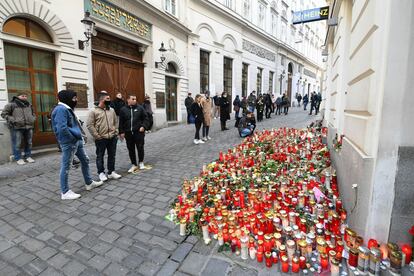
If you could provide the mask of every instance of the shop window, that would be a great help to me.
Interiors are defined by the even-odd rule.
[[[209,92],[209,52],[201,50],[200,53],[200,92],[202,93],[206,93],[208,90]]]
[[[52,43],[53,41],[51,37],[45,29],[37,23],[31,20],[24,18],[16,17],[10,19],[4,24],[3,28],[3,32],[14,35],[42,41]]]

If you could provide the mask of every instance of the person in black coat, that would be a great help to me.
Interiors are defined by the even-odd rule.
[[[267,118],[271,118],[272,108],[272,101],[270,93],[268,93],[264,95],[265,112],[265,117]]]
[[[226,126],[226,121],[230,119],[230,103],[227,97],[227,93],[225,92],[223,92],[221,97],[220,100],[220,113],[221,129],[222,131],[229,130]]]
[[[304,110],[308,110],[306,109],[309,101],[308,95],[306,93],[303,98],[303,102]]]
[[[126,105],[124,100],[121,98],[123,97],[121,93],[117,93],[116,96],[116,98],[112,101],[110,105],[114,110],[117,116],[119,116],[120,111],[122,107]]]
[[[190,110],[193,103],[194,103],[194,99],[192,98],[191,93],[188,93],[188,96],[186,98],[184,103],[186,107],[187,113],[187,124],[190,124],[190,118],[191,110]]]
[[[119,134],[121,141],[125,138],[129,155],[132,165],[128,172],[132,173],[138,169],[145,169],[144,162],[143,164],[144,156],[144,146],[145,130],[149,130],[150,123],[147,112],[145,110],[142,106],[137,104],[137,100],[135,95],[130,95],[127,99],[127,105],[122,107],[119,114]],[[135,147],[137,148],[138,152],[139,163],[138,164],[136,158]]]
[[[204,141],[200,139],[200,129],[202,124],[204,120],[204,116],[202,107],[201,102],[201,97],[203,97],[199,94],[197,94],[194,103],[191,105],[190,110],[191,114],[194,116],[195,120],[195,125],[196,131],[195,133],[194,144],[202,144],[205,142]]]

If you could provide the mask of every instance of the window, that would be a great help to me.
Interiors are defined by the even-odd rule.
[[[275,36],[277,35],[277,15],[274,13],[272,13],[272,22],[271,29],[272,27],[271,32],[274,37]]]
[[[232,9],[232,0],[224,0],[224,5],[229,8]]]
[[[46,42],[52,43],[53,41],[51,37],[45,29],[37,23],[31,20],[24,18],[15,17],[9,20],[4,24],[3,31],[6,33],[38,40]]]
[[[265,26],[265,16],[266,8],[264,4],[260,3],[259,2],[258,19],[258,26],[263,29]]]
[[[281,65],[284,66],[285,64],[285,58],[282,54],[281,56]]]
[[[37,119],[35,126],[35,133],[43,132],[52,132],[48,117],[51,109],[56,103],[56,90],[55,57],[54,53],[6,43],[5,42],[4,47],[8,95],[9,101],[20,92],[26,92],[28,95],[28,100],[32,103]]]
[[[209,52],[201,50],[200,53],[200,92],[202,93],[206,93],[208,90],[209,92]]]
[[[227,57],[224,57],[223,76],[223,90],[230,96],[227,98],[231,99],[232,87],[232,59]]]
[[[262,73],[263,69],[261,68],[256,68],[258,69],[257,76],[257,94],[262,93]]]
[[[167,65],[166,69],[165,71],[169,73],[176,74],[177,72],[176,68],[173,63],[169,62]]]
[[[244,0],[243,3],[243,16],[246,18],[250,18],[250,1],[252,0]]]
[[[242,97],[247,97],[247,93],[248,77],[248,67],[249,65],[245,63],[243,63],[242,66]]]
[[[269,74],[269,93],[273,93],[273,84],[274,72],[270,71]]]
[[[177,16],[176,11],[176,0],[165,0],[165,10],[169,13],[175,16]]]

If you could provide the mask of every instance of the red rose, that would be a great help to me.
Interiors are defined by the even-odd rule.
[[[414,236],[414,225],[410,228],[409,233],[410,234],[413,236]]]

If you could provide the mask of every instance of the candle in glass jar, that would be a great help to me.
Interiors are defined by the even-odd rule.
[[[301,269],[305,269],[306,267],[306,260],[305,256],[300,256],[299,259],[299,265]]]
[[[259,251],[256,253],[257,262],[262,263],[263,261],[263,252]]]
[[[203,225],[202,227],[203,239],[205,243],[205,244],[209,244],[211,240],[209,236],[208,227],[208,225]]]
[[[272,265],[273,261],[272,257],[272,253],[268,251],[265,252],[265,257],[266,267],[270,268]]]
[[[249,239],[248,236],[244,236],[240,239],[241,243],[241,258],[244,260],[248,259],[248,243]]]
[[[186,220],[184,219],[183,218],[180,222],[180,236],[185,236],[186,232]]]
[[[328,267],[329,262],[328,261],[328,255],[324,253],[320,255],[321,266],[323,270],[326,270]]]
[[[348,264],[353,267],[357,267],[358,263],[358,250],[357,250],[353,248],[351,248],[349,252],[349,255]]]
[[[289,271],[289,264],[287,256],[282,256],[281,258],[282,272],[284,273],[288,273]]]
[[[254,260],[256,257],[256,249],[254,247],[250,247],[249,250],[249,254],[251,259]]]
[[[292,272],[295,273],[299,273],[299,269],[300,267],[299,263],[299,259],[296,257],[295,256],[292,260]]]
[[[278,257],[277,252],[272,252],[272,256],[273,262],[274,264],[278,263],[278,259],[279,261]]]
[[[409,264],[411,262],[412,256],[412,247],[408,244],[403,244],[401,247],[402,252],[405,254],[405,264]]]
[[[331,274],[329,275],[334,276],[338,276],[340,275],[340,271],[339,264],[338,260],[334,259],[332,260],[331,261],[331,265],[330,270]]]

